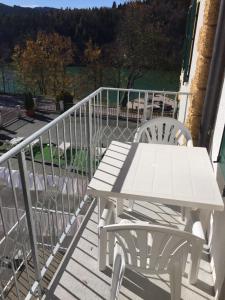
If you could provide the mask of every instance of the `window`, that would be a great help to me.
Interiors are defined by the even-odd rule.
[[[218,159],[218,162],[220,163],[221,169],[224,177],[225,179],[225,129],[224,127],[223,135],[220,148]]]
[[[197,22],[199,9],[199,2],[196,0],[192,0],[191,4],[188,11],[186,28],[185,41],[184,46],[183,65],[183,71],[184,73],[183,82],[188,82],[189,78],[190,69],[191,65],[192,57],[194,42],[195,35]]]

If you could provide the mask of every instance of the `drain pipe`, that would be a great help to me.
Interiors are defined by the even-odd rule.
[[[219,9],[219,13],[216,31],[215,35],[214,44],[209,74],[207,85],[205,98],[203,108],[201,121],[200,125],[199,146],[207,147],[208,151],[209,150],[211,139],[216,121],[216,117],[218,109],[223,82],[225,67],[225,0],[221,0]]]

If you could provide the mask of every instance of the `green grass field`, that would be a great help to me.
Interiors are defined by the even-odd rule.
[[[45,144],[43,146],[43,154],[45,162],[51,164],[51,162],[55,165],[61,165],[62,169],[66,164],[66,159],[67,161],[67,166],[72,166],[72,168],[76,169],[76,171],[85,173],[88,167],[87,163],[88,155],[87,150],[83,149],[72,149],[72,154],[70,149],[67,149],[66,154],[62,153],[61,153],[59,158],[57,147],[53,145],[52,146],[52,150],[49,145]],[[39,145],[33,147],[34,160],[37,161],[42,161],[42,156],[41,149]],[[93,167],[95,163],[93,160]]]

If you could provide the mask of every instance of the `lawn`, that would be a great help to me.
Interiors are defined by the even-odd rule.
[[[67,166],[71,166],[72,169],[74,169],[79,172],[84,172],[87,170],[88,166],[88,154],[87,149],[72,149],[72,153],[70,149],[66,149],[66,153],[60,152],[59,154],[57,147],[54,145],[52,145],[52,150],[51,148],[48,144],[44,144],[43,147],[43,154],[41,152],[41,147],[38,145],[34,146],[33,149],[34,160],[38,162],[42,162],[42,154],[44,158],[45,163],[49,163],[50,165],[52,163],[57,166],[65,167],[67,160]],[[95,163],[94,161],[93,160],[93,167]],[[96,164],[98,164],[97,160]]]

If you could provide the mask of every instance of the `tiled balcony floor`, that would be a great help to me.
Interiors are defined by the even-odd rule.
[[[98,270],[98,238],[97,229],[98,221],[97,208],[89,209],[90,217],[84,230],[80,235],[80,238],[76,237],[64,258],[48,289],[47,299],[64,299],[68,300],[77,299],[87,300],[102,299],[109,299],[109,295],[111,280],[111,273],[112,269],[109,265],[103,273]],[[127,299],[132,300],[144,299],[163,300],[170,299],[170,288],[168,276],[156,276],[146,277],[131,271],[126,270],[125,275],[120,293],[120,299]],[[160,204],[152,204],[144,202],[136,202],[132,213],[125,211],[122,217],[145,220],[149,222],[168,225],[183,228],[183,225],[180,220],[180,213],[176,209]],[[209,257],[207,251],[203,251],[199,275],[199,279],[196,285],[189,285],[187,278],[187,274],[189,263],[187,263],[186,270],[182,280],[182,299],[200,300],[207,299],[213,299],[213,284],[210,266],[208,261]]]

